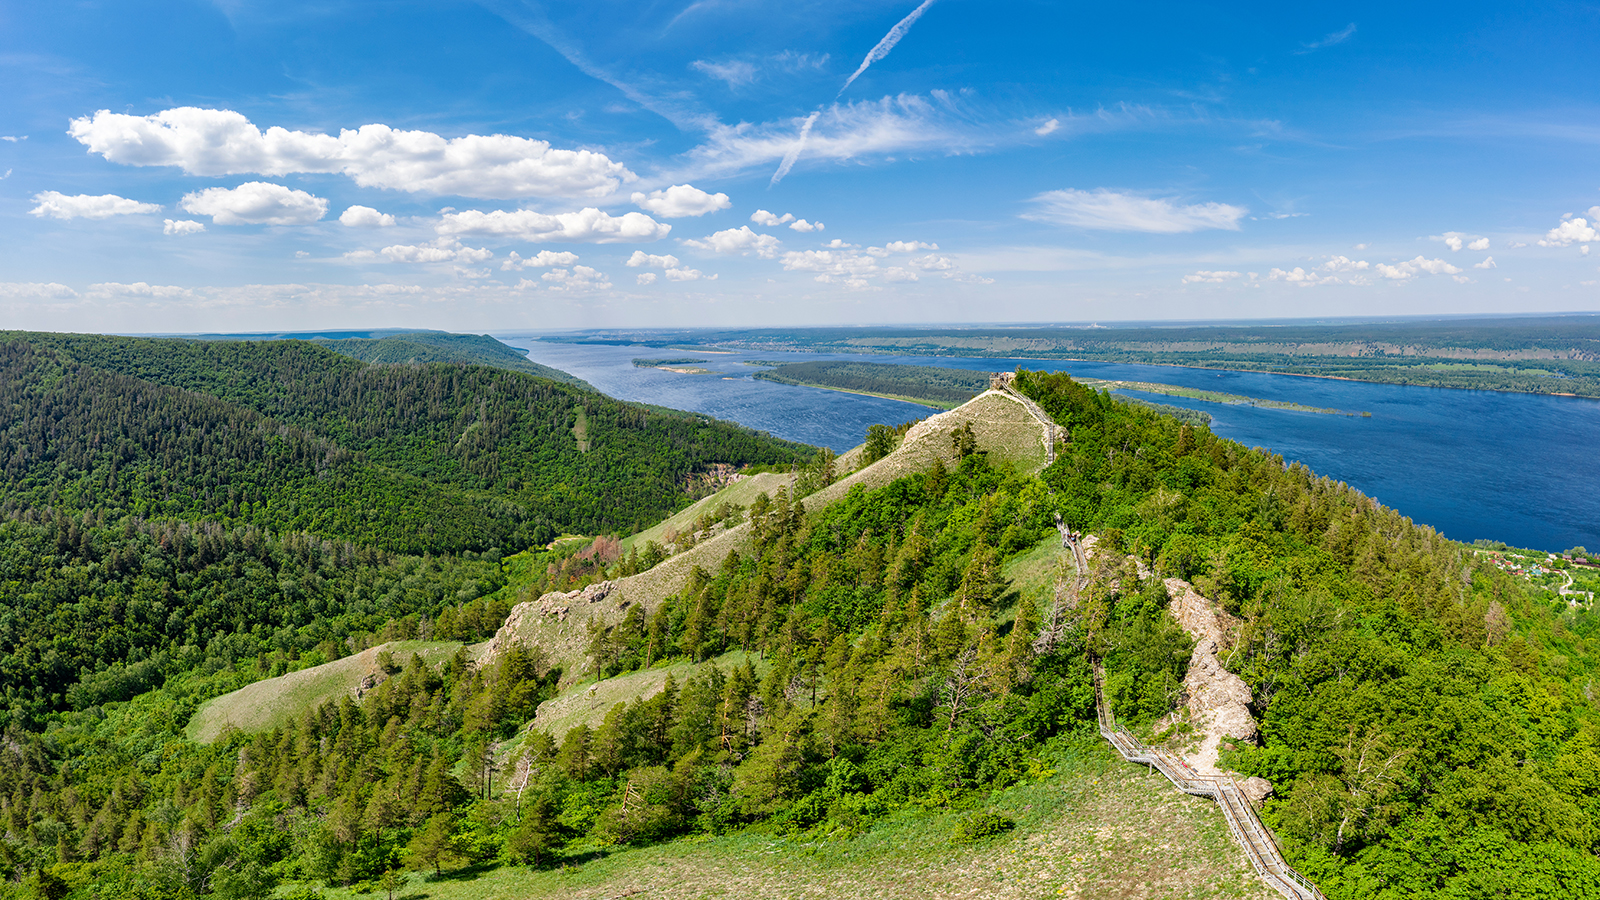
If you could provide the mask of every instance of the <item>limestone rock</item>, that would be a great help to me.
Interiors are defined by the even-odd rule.
[[[1238,676],[1225,669],[1218,656],[1226,635],[1225,615],[1184,580],[1170,577],[1164,581],[1171,599],[1169,610],[1196,643],[1184,681],[1190,718],[1201,738],[1198,749],[1187,756],[1188,763],[1201,774],[1214,776],[1222,773],[1217,766],[1219,748],[1224,741],[1255,742],[1258,736],[1256,723],[1249,709],[1253,696],[1249,686]]]
[[[1265,798],[1273,793],[1274,789],[1273,785],[1265,779],[1260,777],[1252,777],[1238,782],[1239,790],[1254,804],[1258,805],[1263,802]]]

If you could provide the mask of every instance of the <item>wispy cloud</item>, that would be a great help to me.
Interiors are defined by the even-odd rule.
[[[972,94],[935,91],[924,94],[902,94],[873,100],[831,104],[811,114],[762,122],[715,126],[702,143],[654,175],[654,180],[686,181],[728,176],[780,162],[793,154],[796,159],[852,161],[914,153],[961,155],[992,152],[1010,147],[1036,144],[1041,123],[1036,116],[1014,116],[978,101]],[[1052,139],[1071,139],[1093,134],[1196,128],[1254,133],[1262,129],[1261,121],[1211,118],[1192,109],[1120,104],[1079,113],[1068,110],[1053,117]],[[802,147],[796,134],[815,116]]]
[[[842,160],[915,151],[962,153],[1034,139],[1028,123],[980,121],[984,116],[945,96],[902,95],[871,101],[830,105],[804,117],[790,117],[767,122],[720,126],[712,130],[705,142],[690,151],[667,177],[677,180],[729,175],[793,158],[778,170],[785,176],[802,153],[809,159]],[[803,145],[796,132],[805,133]]]
[[[812,113],[804,120],[797,138],[785,153],[778,168],[774,173],[769,183],[769,187],[776,186],[790,171],[804,148],[807,139],[814,125],[821,113],[820,110]]]
[[[1309,53],[1316,50],[1342,43],[1350,39],[1355,33],[1357,29],[1356,23],[1351,23],[1344,28],[1338,31],[1327,34],[1320,40],[1302,45],[1302,49],[1296,52],[1302,54]]]
[[[1240,220],[1248,212],[1247,208],[1215,202],[1185,205],[1171,199],[1155,198],[1101,188],[1091,191],[1069,189],[1046,192],[1033,198],[1036,210],[1022,214],[1025,219],[1088,229],[1171,234],[1213,229],[1238,230]]]
[[[860,65],[840,89],[837,96],[841,96],[848,87],[875,62],[887,56],[914,24],[932,4],[935,0],[925,0],[921,4],[894,26],[866,56]]]
[[[690,63],[691,68],[709,76],[725,82],[731,87],[737,87],[755,82],[758,68],[751,62],[743,60],[730,60],[723,62],[712,62],[704,60],[696,60]]]
[[[709,60],[694,60],[688,65],[691,69],[726,83],[730,89],[737,89],[754,83],[771,71],[793,74],[807,70],[820,70],[830,58],[829,54],[809,54],[788,50],[763,57],[738,57],[719,61]]]
[[[582,73],[611,86],[641,107],[662,117],[681,129],[705,129],[717,123],[715,117],[688,101],[677,91],[652,92],[639,84],[651,80],[645,76],[623,75],[591,58],[577,41],[556,25],[536,4],[522,0],[476,0],[480,4],[509,23],[549,45]]]

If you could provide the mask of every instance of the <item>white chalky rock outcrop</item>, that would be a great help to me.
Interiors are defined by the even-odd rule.
[[[518,604],[511,610],[505,622],[490,641],[486,659],[491,660],[498,659],[501,654],[517,641],[525,622],[534,617],[556,617],[564,621],[572,605],[580,603],[596,603],[605,599],[616,585],[616,581],[602,581],[577,590],[564,592],[556,591],[541,595],[538,599]]]
[[[1225,632],[1216,609],[1186,581],[1168,577],[1163,581],[1171,598],[1169,610],[1196,643],[1184,681],[1191,721],[1202,738],[1198,748],[1186,756],[1186,761],[1201,775],[1218,776],[1226,774],[1217,767],[1218,754],[1223,742],[1255,742],[1259,732],[1249,708],[1254,696],[1243,679],[1225,669],[1217,655],[1223,643]],[[1258,801],[1271,791],[1271,785],[1263,779],[1253,778],[1241,783],[1241,789]]]

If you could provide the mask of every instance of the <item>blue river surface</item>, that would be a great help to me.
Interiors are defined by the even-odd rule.
[[[921,405],[754,380],[750,359],[781,361],[856,360],[999,371],[1022,368],[1065,371],[1082,377],[1156,382],[1359,413],[1370,412],[1369,418],[1200,402],[1162,395],[1137,395],[1147,400],[1209,412],[1214,433],[1248,446],[1265,448],[1350,485],[1455,540],[1493,539],[1517,546],[1557,552],[1577,545],[1600,551],[1600,401],[1579,398],[1378,384],[1298,376],[1095,362],[795,353],[772,351],[713,353],[623,345],[565,344],[508,333],[499,337],[528,350],[532,360],[577,375],[613,397],[708,414],[785,438],[844,451],[860,443],[869,424],[910,422],[936,412]],[[634,358],[695,358],[715,375],[680,374],[631,365]]]

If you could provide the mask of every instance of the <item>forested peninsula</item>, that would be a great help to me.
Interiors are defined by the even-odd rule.
[[[1056,374],[1018,371],[1014,384],[837,458],[692,415],[655,412],[526,374],[466,365],[368,365],[306,342],[223,343],[6,334],[0,348],[5,500],[0,536],[0,684],[6,708],[0,771],[0,897],[565,896],[580,882],[609,897],[647,890],[662,869],[625,865],[667,847],[680,885],[726,854],[761,853],[753,872],[819,854],[880,860],[885,841],[956,888],[1002,895],[1049,867],[1061,882],[1130,891],[1150,874],[1095,849],[1105,835],[1166,827],[1096,800],[1118,783],[1097,733],[1092,671],[1101,664],[1110,705],[1146,742],[1180,751],[1196,738],[1185,686],[1197,643],[1173,616],[1173,584],[1193,585],[1224,626],[1215,657],[1246,682],[1259,736],[1225,743],[1221,764],[1271,783],[1260,811],[1292,863],[1330,898],[1576,897],[1600,894],[1600,711],[1593,700],[1600,626],[1593,615],[1339,483]],[[745,504],[724,500],[678,543],[622,553],[618,539],[688,504],[682,479],[719,462],[795,475]],[[1247,869],[1188,868],[1208,845],[1166,842],[1128,857],[1160,860],[1176,889],[1250,895]],[[1077,820],[1083,849],[1004,872],[1040,836]],[[190,719],[246,697],[274,713],[200,735]],[[1082,570],[1062,550],[1058,526],[1095,539]],[[741,884],[758,893],[786,889],[750,873]]]

